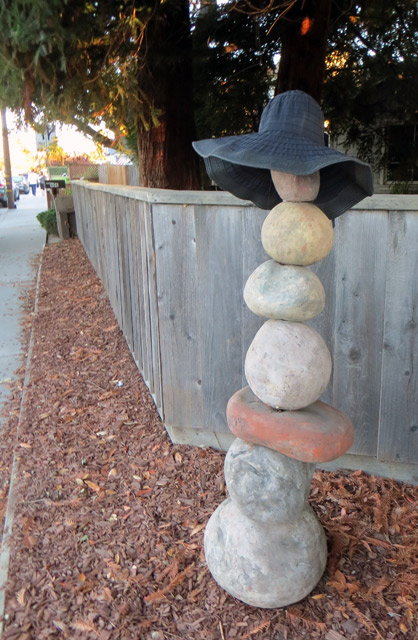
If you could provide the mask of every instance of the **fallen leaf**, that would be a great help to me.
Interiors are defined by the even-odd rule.
[[[71,623],[71,627],[79,631],[92,632],[97,635],[99,633],[92,623],[91,623],[87,621],[80,620],[82,621],[77,621],[73,623]]]
[[[192,530],[190,535],[193,536],[199,532],[206,527],[206,523],[201,523],[203,524],[196,525]]]
[[[249,631],[242,636],[242,638],[247,638],[260,632],[261,631],[263,631],[268,628],[271,622],[268,620],[264,620],[259,623],[252,626]]]
[[[18,603],[22,606],[25,606],[26,600],[26,588],[23,587],[23,588],[18,591],[16,595],[16,599]]]
[[[95,483],[91,481],[87,480],[83,481],[86,483],[89,488],[96,492],[99,492],[101,489],[101,487]]]
[[[193,572],[194,568],[194,563],[187,567],[184,571],[178,574],[166,587],[155,592],[143,598],[146,604],[152,604],[160,601],[164,599],[169,592],[177,586],[184,580]]]
[[[114,324],[114,325],[108,327],[104,329],[103,330],[104,333],[112,332],[113,331],[120,328],[118,324]]]
[[[389,543],[385,541],[378,539],[366,536],[365,535],[365,540],[371,544],[378,546],[380,546],[387,549],[391,549],[392,545]]]
[[[66,634],[68,634],[68,627],[62,621],[58,620],[52,620],[52,622],[56,627],[59,630]]]

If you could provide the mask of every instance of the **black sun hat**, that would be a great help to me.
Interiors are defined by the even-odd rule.
[[[325,145],[324,132],[324,116],[318,103],[311,96],[301,91],[293,90],[275,96],[263,110],[258,132],[236,136],[209,139],[193,142],[193,147],[204,159],[208,175],[218,186],[240,198],[249,200],[262,209],[270,209],[281,202],[270,175],[270,170],[299,175],[309,175],[320,170],[320,189],[315,203],[330,219],[334,219],[364,198],[373,194],[373,178],[370,166],[366,163],[346,155]]]

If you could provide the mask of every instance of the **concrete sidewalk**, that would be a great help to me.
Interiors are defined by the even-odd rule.
[[[42,252],[46,239],[46,232],[42,228],[36,218],[38,213],[47,209],[47,199],[43,192],[38,190],[36,196],[21,194],[20,199],[16,202],[17,208],[13,210],[0,208],[0,412],[9,394],[9,382],[15,378],[15,372],[23,363],[22,345],[20,339],[21,328],[20,323],[22,311],[20,297],[35,281],[36,274],[33,269],[32,262],[33,257]],[[0,428],[3,421],[0,416]]]

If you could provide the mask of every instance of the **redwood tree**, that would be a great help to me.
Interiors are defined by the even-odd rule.
[[[191,54],[191,37],[188,0],[2,0],[0,4],[0,23],[3,27],[0,42],[0,104],[24,114],[26,121],[35,124],[44,118],[49,122],[55,120],[77,126],[80,130],[109,145],[93,126],[103,123],[115,134],[115,146],[136,129],[143,186],[183,189],[198,186],[197,162],[192,146],[193,130]]]
[[[143,44],[143,62],[138,71],[138,85],[147,98],[148,107],[156,112],[159,122],[158,126],[150,127],[148,123],[152,121],[151,112],[137,119],[138,145],[141,162],[141,182],[144,186],[177,189],[199,189],[198,161],[191,144],[195,138],[193,104],[192,59],[192,40],[190,24],[188,0],[167,0],[156,4],[155,10],[145,26]]]
[[[325,75],[326,60],[331,10],[334,0],[231,0],[225,11],[239,12],[263,21],[266,26],[266,19],[273,16],[274,20],[267,32],[270,38],[275,38],[277,43],[277,49],[280,53],[280,60],[275,90],[276,94],[295,89],[305,91],[320,103]]]
[[[296,2],[283,18],[283,31],[281,39],[281,53],[276,88],[276,94],[289,90],[301,90],[309,94],[320,104],[325,73],[329,23],[332,0],[306,0]]]

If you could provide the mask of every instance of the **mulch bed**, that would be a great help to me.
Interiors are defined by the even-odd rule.
[[[214,582],[205,564],[202,539],[205,522],[226,496],[223,472],[224,453],[209,449],[171,444],[147,389],[133,361],[101,285],[77,239],[46,247],[44,252],[37,315],[27,314],[28,323],[33,322],[34,342],[30,375],[21,420],[18,425],[19,384],[7,409],[9,418],[2,438],[0,464],[3,513],[7,494],[7,481],[13,448],[19,464],[18,487],[3,634],[3,639],[169,640],[173,638],[216,640],[253,638],[281,640],[318,639],[412,639],[417,637],[418,544],[417,531],[418,487],[363,474],[315,472],[310,501],[326,532],[329,545],[328,569],[314,591],[301,602],[275,611],[250,607],[229,596]]]

